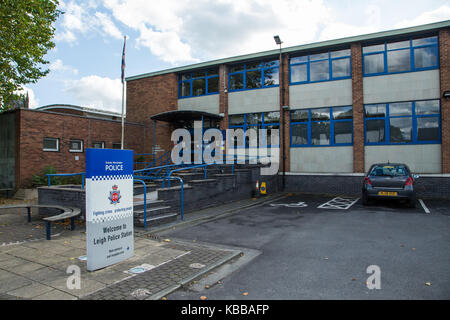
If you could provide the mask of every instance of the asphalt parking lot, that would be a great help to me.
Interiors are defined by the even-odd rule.
[[[218,220],[167,232],[164,235],[192,241],[251,249],[260,253],[230,274],[225,273],[219,282],[208,283],[207,289],[193,284],[170,295],[167,299],[198,299],[201,295],[210,299],[403,299],[450,299],[450,233],[450,201],[432,200],[419,200],[415,208],[409,208],[404,204],[392,201],[382,201],[363,206],[360,199],[349,197],[320,196],[296,194],[263,206],[252,208]],[[366,285],[371,274],[366,269],[374,265],[380,269],[380,289],[369,289]]]

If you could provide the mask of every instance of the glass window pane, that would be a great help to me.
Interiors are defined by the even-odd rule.
[[[219,75],[219,69],[217,68],[215,69],[211,69],[207,70],[207,75],[210,76],[215,75]]]
[[[50,150],[57,150],[58,148],[58,140],[53,138],[44,138],[43,143],[43,149]]]
[[[330,118],[330,112],[329,108],[322,108],[320,109],[311,109],[311,119],[312,121],[323,120],[329,120]]]
[[[278,67],[279,61],[277,60],[272,60],[274,61],[263,62],[263,67],[266,68]]]
[[[429,100],[427,101],[419,101],[415,102],[415,111],[416,115],[438,114],[440,113],[440,107],[439,100]]]
[[[180,96],[183,97],[189,96],[191,95],[190,90],[190,82],[184,82],[180,83],[180,89],[179,87]]]
[[[261,68],[261,63],[259,62],[254,62],[250,63],[247,63],[246,66],[246,70],[258,69]]]
[[[314,145],[329,145],[330,143],[330,123],[328,122],[315,122],[311,123],[311,144]]]
[[[402,102],[400,103],[393,103],[389,104],[389,115],[392,116],[404,116],[411,115],[412,113],[412,102]]]
[[[438,51],[437,47],[433,46],[434,47],[428,47],[418,48],[414,49],[414,64],[415,68],[421,68],[436,67],[438,64]]]
[[[410,50],[401,50],[397,51],[390,51],[387,53],[388,65],[388,72],[396,72],[409,71],[411,68],[411,61]]]
[[[384,54],[380,53],[382,54],[376,54],[368,55],[364,56],[364,70],[365,74],[369,74],[382,73],[384,72]]]
[[[211,77],[213,78],[208,78],[208,93],[214,93],[219,92],[219,77]]]
[[[304,145],[308,144],[308,126],[305,122],[305,124],[294,124],[291,126],[292,128],[291,144],[294,145]]]
[[[345,77],[349,77],[350,75],[350,60],[349,58],[347,59],[342,59],[332,60],[332,74],[333,78]]]
[[[249,89],[256,88],[260,88],[261,86],[261,71],[259,70],[255,70],[257,71],[247,71],[246,74],[246,88]]]
[[[309,119],[309,114],[308,110],[294,110],[296,111],[291,111],[291,121],[293,122],[297,122],[308,121]]]
[[[408,40],[406,41],[396,42],[392,43],[388,43],[387,45],[387,49],[390,50],[396,49],[409,48],[410,46],[410,41]]]
[[[244,125],[244,115],[242,114],[238,114],[240,115],[233,115],[229,116],[229,125],[232,126],[240,126]]]
[[[350,106],[346,107],[336,107],[332,108],[333,115],[333,119],[337,120],[344,119],[351,119],[353,118],[353,114],[352,107]]]
[[[432,37],[418,39],[414,39],[413,42],[413,46],[420,46],[424,45],[437,44],[438,42],[438,37],[436,36]]]
[[[340,57],[350,56],[351,52],[350,49],[344,49],[346,50],[334,51],[330,52],[330,54],[331,58],[335,58]]]
[[[340,122],[334,122],[334,143],[337,144],[341,144],[348,143],[348,144],[352,143],[352,122],[350,121],[344,121]]]
[[[303,65],[299,65],[291,66],[291,71],[290,75],[291,79],[291,83],[300,82],[305,82],[308,80],[307,75],[307,64],[301,64]]]
[[[310,65],[310,80],[312,81],[329,80],[329,75],[330,77],[329,70],[329,60],[324,60],[326,61],[321,61],[311,62]]]
[[[238,73],[240,74],[236,74],[230,75],[230,90],[234,90],[243,89],[244,86],[243,75],[242,73]]]
[[[404,118],[391,118],[390,121],[390,142],[393,143],[398,143],[411,142],[412,140],[412,119],[411,117],[408,117]]]
[[[246,114],[246,121],[247,125],[252,125],[261,124],[262,122],[262,114],[260,113],[248,113],[250,114]]]
[[[206,92],[206,82],[204,78],[200,79],[197,79],[193,80],[193,96],[195,96],[204,95]]]
[[[278,67],[276,68],[268,69],[264,70],[264,86],[278,85],[279,83],[279,69]]]
[[[82,141],[78,140],[70,140],[69,143],[69,147],[70,151],[82,151]]]
[[[274,125],[272,126],[266,126],[265,129],[268,130],[264,133],[265,137],[266,144],[269,146],[278,146],[279,144],[280,134],[279,129],[279,125]],[[278,141],[274,141],[274,144],[272,144],[272,137],[271,139],[272,130],[278,130]]]
[[[192,73],[192,78],[196,78],[205,77],[205,71],[197,71]]]
[[[244,64],[238,64],[240,65],[235,65],[231,66],[229,72],[232,73],[236,72],[243,71],[245,66]]]
[[[377,104],[373,105],[369,105],[365,106],[365,117],[371,118],[378,117],[385,117],[386,115],[386,105],[384,104]]]
[[[328,53],[320,53],[322,54],[318,54],[310,55],[310,61],[319,60],[328,59],[329,57]]]
[[[380,143],[385,142],[385,120],[383,119],[378,119],[376,120],[367,120],[366,123],[366,142],[369,143]]]
[[[182,80],[187,80],[191,79],[191,74],[189,73],[185,73],[187,74],[182,74],[181,79]]]
[[[280,113],[279,111],[275,111],[273,112],[268,112],[264,113],[264,123],[272,123],[279,122],[280,120]]]
[[[421,117],[417,118],[417,137],[418,141],[432,141],[439,140],[439,118],[437,117]]]
[[[363,47],[363,53],[368,53],[384,51],[385,49],[385,45],[383,44],[379,44],[381,45],[375,45]]]
[[[294,64],[304,62],[308,62],[308,56],[303,56],[299,57],[295,57],[290,59],[290,64]]]

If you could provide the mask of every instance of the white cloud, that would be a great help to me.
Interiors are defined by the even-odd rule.
[[[450,6],[444,5],[436,9],[425,12],[413,19],[407,20],[403,20],[394,26],[396,28],[402,28],[420,25],[436,22],[442,21],[450,19]]]
[[[65,92],[71,95],[83,106],[117,112],[121,111],[122,84],[120,79],[113,79],[106,77],[102,77],[95,75],[83,77],[78,80],[71,80],[65,81]]]
[[[123,38],[122,37],[122,33],[120,31],[112,21],[109,16],[105,14],[100,12],[95,12],[95,16],[98,20],[99,26],[103,31],[104,33],[109,35],[114,38],[119,39]]]
[[[78,74],[78,70],[77,69],[70,66],[65,65],[61,59],[58,59],[51,63],[49,67],[50,71],[62,72],[66,73],[70,73],[76,75]]]

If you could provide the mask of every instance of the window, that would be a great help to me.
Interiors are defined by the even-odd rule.
[[[364,75],[375,75],[425,70],[438,67],[438,36],[415,39],[409,39],[404,41],[388,42],[381,44],[367,46],[363,47],[363,65]]]
[[[417,101],[383,104],[365,105],[365,142],[367,145],[376,144],[410,144],[433,143],[440,143],[441,136],[440,133],[440,100],[428,100],[426,101]]]
[[[340,107],[309,109],[294,110],[290,112],[291,130],[291,147],[331,146],[353,145],[353,111],[351,106]]]
[[[59,139],[55,138],[44,138],[43,141],[43,151],[59,152]]]
[[[98,149],[104,149],[105,145],[105,143],[103,142],[93,142],[92,147]]]
[[[345,50],[331,51],[324,53],[294,57],[290,59],[290,84],[324,81],[351,78],[350,48]]]
[[[271,134],[271,130],[279,129],[280,113],[279,111],[271,111],[273,112],[257,113],[253,113],[234,115],[229,116],[229,129],[241,129],[245,132],[249,129],[256,129],[258,145],[266,143],[267,147],[272,147],[270,139]],[[266,129],[261,138],[264,139],[260,142],[259,129]],[[249,147],[249,140],[250,139],[246,138],[244,143],[245,147]],[[242,146],[238,146],[235,142],[235,147],[244,147]],[[278,146],[278,144],[273,146]]]
[[[231,91],[250,89],[254,89],[277,86],[279,85],[279,64],[278,60],[271,60],[273,61],[257,62],[253,62],[236,65],[231,66],[229,70],[229,87]]]
[[[121,143],[112,143],[112,149],[121,149]]]
[[[193,97],[219,93],[219,75],[218,68],[202,71],[198,71],[181,74],[179,77],[178,85],[179,87],[178,92],[179,98]]]
[[[69,143],[69,152],[83,152],[83,141],[81,140],[70,140]]]

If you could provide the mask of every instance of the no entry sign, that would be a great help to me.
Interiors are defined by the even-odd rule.
[[[87,245],[87,269],[91,271],[103,268],[134,256],[133,204],[133,151],[129,150],[97,149],[86,149],[86,211]]]

